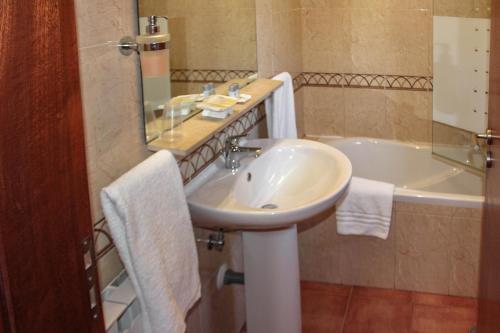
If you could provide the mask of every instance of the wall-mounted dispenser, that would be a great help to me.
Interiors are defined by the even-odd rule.
[[[146,131],[146,141],[148,142],[162,136],[165,131],[169,131],[180,124],[173,125],[163,120],[164,113],[169,110],[168,106],[171,98],[170,65],[170,35],[168,29],[168,18],[164,16],[148,16],[139,18],[140,32],[136,38],[130,37],[125,37],[121,39],[118,45],[120,52],[124,55],[128,56],[136,52],[139,54],[141,63],[143,94],[143,102],[145,114],[144,120]],[[178,128],[176,132],[180,132]]]
[[[164,76],[169,73],[169,58],[170,36],[168,33],[162,33],[158,21],[159,19],[163,19],[168,23],[168,18],[164,16],[149,16],[148,15],[144,33],[137,36],[135,40],[131,37],[125,37],[120,40],[119,46],[120,52],[124,55],[130,55],[135,51],[139,53],[141,60],[141,65],[143,77],[155,77]]]

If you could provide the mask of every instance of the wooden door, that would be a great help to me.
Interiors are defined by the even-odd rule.
[[[92,247],[92,231],[87,183],[76,36],[74,5],[72,0],[0,0],[0,312],[0,332],[72,332],[104,332],[102,314],[99,308],[92,315],[89,297],[89,279],[97,280],[94,266],[85,269],[83,239],[90,239]],[[101,300],[97,298],[95,303],[99,306]]]
[[[486,186],[486,201],[484,209],[481,256],[480,299],[478,333],[500,333],[500,141],[496,140],[490,147],[495,161],[492,168],[487,169]],[[492,36],[490,82],[490,101],[489,128],[500,132],[500,0],[492,0]]]

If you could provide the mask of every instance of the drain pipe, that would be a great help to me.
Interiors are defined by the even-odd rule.
[[[218,289],[220,290],[221,289],[226,285],[238,284],[243,285],[244,283],[244,273],[236,272],[232,270],[229,269],[227,264],[222,264],[224,265],[221,265],[217,274],[216,284]]]

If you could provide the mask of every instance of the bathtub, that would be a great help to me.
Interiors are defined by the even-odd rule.
[[[432,156],[432,149],[430,145],[418,145],[386,140],[363,138],[347,138],[343,139],[322,137],[319,141],[338,149],[348,156],[353,166],[353,176],[396,184],[394,200],[401,202],[451,206],[469,208],[481,208],[484,201],[483,190],[483,177],[461,168],[455,167],[443,162]]]

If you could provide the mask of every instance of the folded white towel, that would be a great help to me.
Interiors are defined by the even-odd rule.
[[[266,112],[269,137],[275,139],[282,139],[284,138],[297,139],[297,133],[294,96],[293,79],[289,73],[285,72],[273,77],[273,80],[279,80],[284,82],[283,86],[276,90],[271,98],[266,99]]]
[[[337,233],[344,235],[359,235],[374,236],[383,239],[387,239],[389,234],[391,222],[393,201],[394,185],[376,181],[361,178],[353,177],[345,195],[341,202],[337,206],[336,214],[337,222]]]
[[[109,225],[112,237],[138,296],[142,309],[144,333],[184,333],[186,328],[185,319],[187,312],[199,298],[201,289],[196,248],[192,225],[184,193],[182,181],[176,161],[172,154],[166,151],[160,151],[125,174],[101,192],[101,200],[105,215]]]

